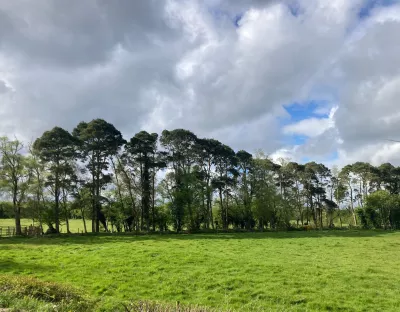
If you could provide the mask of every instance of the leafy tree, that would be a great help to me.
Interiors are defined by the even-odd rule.
[[[367,224],[376,228],[398,228],[400,221],[400,196],[397,194],[392,194],[385,190],[379,190],[372,193],[366,197],[366,204],[363,210],[364,215],[366,219]]]
[[[157,164],[155,157],[157,150],[157,143],[158,135],[155,133],[150,134],[145,131],[141,131],[134,136],[126,146],[126,149],[139,165],[140,169],[141,198],[142,214],[142,225],[145,225],[145,230],[150,231],[150,223],[151,219],[150,215],[151,201],[151,170],[155,168]],[[153,220],[153,228],[154,226],[154,211],[152,212]]]
[[[102,119],[95,119],[88,123],[84,122],[79,123],[77,127],[73,131],[73,136],[79,140],[79,145],[80,157],[82,161],[87,161],[87,168],[91,176],[90,182],[92,194],[92,232],[99,232],[101,222],[107,232],[107,226],[104,214],[101,210],[101,189],[111,181],[110,175],[104,172],[109,169],[109,158],[117,153],[120,148],[125,142],[120,132],[111,124]]]
[[[238,176],[240,177],[239,196],[244,209],[243,208],[243,213],[245,225],[247,229],[251,228],[254,222],[252,214],[251,205],[252,207],[253,187],[252,189],[253,184],[251,180],[251,175],[253,172],[253,158],[251,154],[243,150],[241,150],[236,153],[237,164],[238,166]]]
[[[52,130],[44,132],[42,136],[35,141],[33,145],[33,150],[46,165],[49,174],[47,177],[46,185],[51,186],[54,199],[53,222],[55,223],[55,230],[51,222],[49,222],[50,230],[59,233],[60,229],[60,200],[64,173],[70,161],[76,157],[76,144],[77,142],[69,132],[59,127],[52,128]]]
[[[193,166],[196,160],[196,147],[197,137],[190,131],[182,129],[176,129],[171,131],[164,130],[160,139],[161,145],[165,148],[168,153],[167,159],[170,164],[173,171],[174,185],[174,189],[172,193],[174,197],[174,203],[175,227],[178,232],[182,230],[184,223],[185,210],[187,210],[189,217],[189,226],[192,230],[196,227],[196,223],[194,219],[193,195],[191,181],[193,181],[191,177],[192,166]]]
[[[220,211],[223,229],[228,229],[229,223],[229,201],[231,194],[232,188],[234,187],[236,178],[239,172],[236,170],[237,160],[235,153],[229,146],[222,144],[216,148],[215,153],[215,164],[217,176],[213,179],[212,184],[214,188],[218,190],[219,196],[220,207]]]
[[[350,204],[350,211],[353,217],[353,221],[354,225],[357,225],[357,221],[356,214],[354,206],[354,201],[355,201],[353,189],[352,167],[351,165],[350,165],[346,165],[346,166],[342,168],[341,172],[339,174],[340,182],[341,180],[344,186],[345,184],[348,191],[348,193]]]
[[[197,153],[196,151],[198,157],[197,162],[201,168],[203,181],[202,190],[202,202],[205,218],[205,225],[207,229],[211,225],[214,229],[214,220],[212,208],[212,204],[213,188],[212,184],[213,174],[213,167],[216,164],[218,148],[223,144],[217,140],[213,139],[208,139],[204,138],[202,139],[198,139],[196,145]]]
[[[30,145],[29,148],[30,155],[27,158],[27,170],[29,170],[31,176],[30,183],[28,191],[28,195],[31,205],[32,212],[32,216],[33,220],[38,220],[42,233],[43,231],[44,216],[46,215],[46,202],[44,194],[46,175],[45,164],[40,160],[40,156],[37,151],[34,150],[32,145]]]
[[[252,204],[255,217],[258,219],[258,226],[261,231],[269,224],[275,224],[274,219],[276,215],[277,199],[278,201],[277,191],[274,180],[274,163],[261,152],[258,152],[253,162],[253,167],[254,199]]]
[[[21,206],[22,202],[25,198],[27,188],[28,188],[30,177],[29,172],[26,168],[26,157],[22,156],[23,144],[17,140],[11,140],[6,137],[1,137],[0,140],[1,165],[0,169],[1,185],[11,196],[12,200],[15,220],[16,232],[17,235],[21,235]]]

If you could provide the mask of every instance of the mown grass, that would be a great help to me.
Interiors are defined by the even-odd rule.
[[[400,272],[398,268],[400,256],[400,233],[375,231],[332,231],[328,232],[296,232],[262,233],[134,236],[126,235],[106,235],[70,236],[35,238],[0,238],[0,273],[12,276],[18,275],[33,276],[39,279],[77,287],[96,300],[103,311],[113,311],[120,303],[141,300],[157,301],[173,304],[178,300],[183,304],[192,304],[226,310],[249,311],[400,311]]]

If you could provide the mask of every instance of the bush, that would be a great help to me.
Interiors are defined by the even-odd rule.
[[[93,306],[89,299],[71,287],[50,282],[46,282],[30,277],[18,276],[0,275],[0,292],[1,296],[0,307],[8,308],[9,307],[14,307],[22,301],[29,305],[40,306],[47,303],[51,307],[51,311],[58,311],[62,306],[62,310],[81,311],[90,311]],[[8,301],[8,306],[6,306]]]

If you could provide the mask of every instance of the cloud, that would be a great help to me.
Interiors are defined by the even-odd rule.
[[[375,161],[379,159],[393,160],[398,163],[398,158],[391,152],[396,145],[387,142],[387,139],[396,139],[400,129],[399,123],[400,119],[398,101],[400,94],[399,90],[400,84],[400,61],[398,57],[400,50],[397,42],[393,39],[392,35],[400,31],[400,5],[376,9],[371,13],[371,17],[362,24],[356,36],[348,42],[337,61],[336,65],[341,71],[346,82],[341,89],[341,101],[340,106],[335,116],[335,123],[340,137],[343,141],[342,149],[344,154],[350,155],[356,153],[359,159]]]
[[[372,160],[385,159],[397,161],[395,146],[384,140],[388,138],[396,139],[400,129],[398,104],[400,81],[399,45],[395,37],[400,29],[400,5],[375,6],[360,20],[359,13],[368,3],[364,0],[295,0],[273,1],[183,0],[114,1],[98,0],[60,2],[52,0],[30,2],[0,0],[0,112],[2,120],[0,132],[29,139],[56,125],[72,130],[78,122],[100,117],[112,122],[128,138],[142,129],[160,132],[164,129],[186,128],[203,137],[213,137],[238,149],[254,150],[260,148],[273,155],[290,154],[294,159],[315,158],[322,159],[336,151],[340,160]],[[303,118],[283,127],[279,120],[287,115],[283,105],[321,101],[327,103]],[[300,135],[308,137],[304,144],[284,146],[286,135]],[[330,109],[337,106],[336,113],[326,116]]]
[[[285,134],[289,134],[304,135],[308,137],[315,137],[320,135],[330,128],[334,126],[332,122],[329,118],[308,118],[310,119],[305,119],[293,124],[288,125],[284,127],[283,131]]]
[[[5,93],[10,90],[9,89],[9,87],[8,89],[6,82],[2,80],[0,80],[0,94]]]

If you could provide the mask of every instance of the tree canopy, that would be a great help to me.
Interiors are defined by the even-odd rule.
[[[2,209],[0,214],[15,217],[17,232],[21,233],[20,216],[28,216],[41,224],[46,223],[51,232],[60,232],[60,225],[65,223],[69,232],[69,218],[81,218],[85,221],[91,219],[93,232],[106,231],[195,231],[213,229],[230,230],[234,229],[253,230],[303,228],[333,228],[339,226],[356,226],[380,228],[398,228],[400,224],[400,168],[388,163],[375,166],[365,162],[358,162],[339,168],[328,168],[322,163],[310,162],[301,164],[285,159],[275,162],[260,150],[254,154],[244,150],[235,151],[230,147],[212,138],[200,138],[192,132],[184,129],[165,130],[160,134],[141,131],[126,140],[115,126],[102,119],[96,119],[89,122],[81,122],[70,132],[59,127],[46,131],[27,149],[22,142],[4,137],[0,140],[1,190],[13,209]]]

